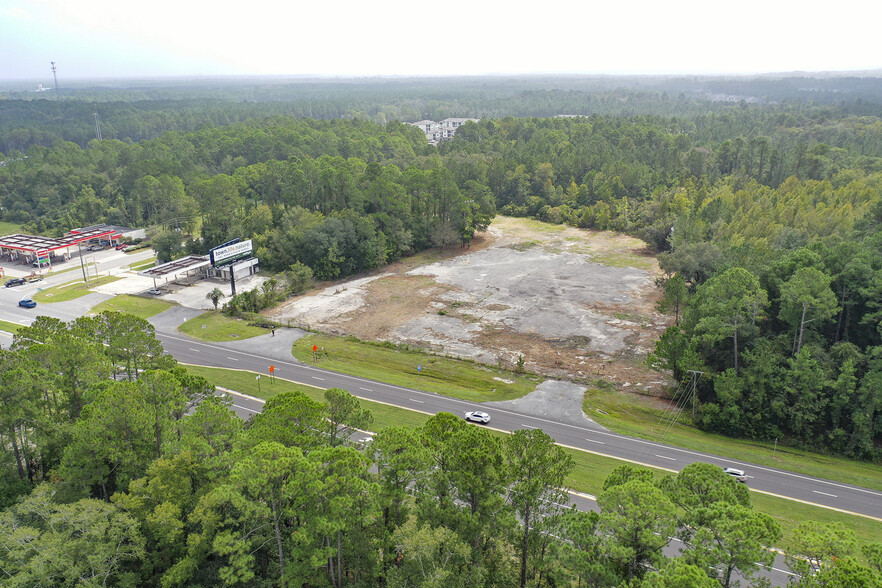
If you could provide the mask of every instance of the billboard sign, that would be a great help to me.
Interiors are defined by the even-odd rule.
[[[210,255],[211,263],[216,267],[220,265],[226,265],[251,254],[253,249],[251,239],[245,241],[241,241],[219,247],[211,250]]]

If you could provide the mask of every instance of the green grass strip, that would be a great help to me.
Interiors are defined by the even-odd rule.
[[[38,302],[49,303],[53,303],[69,301],[86,295],[90,293],[92,288],[102,285],[114,282],[123,278],[117,276],[104,276],[96,279],[91,277],[88,286],[81,281],[71,283],[53,287],[42,290],[34,294],[33,299]]]
[[[138,271],[156,266],[156,257],[154,256],[143,261],[135,263],[129,266],[130,270],[134,271]]]
[[[20,231],[20,225],[15,223],[4,221],[0,221],[0,236],[5,236],[21,232]]]
[[[335,337],[322,334],[310,334],[295,342],[292,353],[298,360],[330,370],[411,388],[427,391],[474,402],[509,400],[519,398],[533,391],[542,380],[537,376],[512,372],[461,359],[441,357],[403,346],[364,342],[351,337]],[[313,346],[319,347],[314,363]]]
[[[166,310],[175,305],[169,302],[138,296],[122,294],[100,303],[91,309],[90,314],[98,314],[104,311],[119,311],[128,313],[145,319],[155,315]]]
[[[316,401],[324,402],[324,389],[293,382],[280,378],[271,379],[268,374],[262,374],[259,384],[255,372],[187,365],[187,370],[191,373],[204,377],[215,385],[266,400],[284,392],[300,391]],[[361,400],[362,406],[372,412],[375,421],[370,430],[378,431],[390,425],[419,427],[427,421],[430,415],[377,402]]]
[[[656,400],[643,397],[598,389],[591,389],[586,393],[582,410],[593,420],[617,433],[743,461],[882,491],[882,476],[878,465],[839,457],[819,454],[771,443],[733,438],[704,432],[689,423],[689,415],[684,415],[671,427],[659,423],[663,413]]]
[[[216,342],[236,341],[254,337],[268,333],[268,329],[251,326],[244,320],[230,317],[220,313],[210,311],[189,320],[179,326],[178,330],[192,337],[203,341]]]
[[[11,322],[0,320],[0,330],[10,333],[15,334],[23,325]]]

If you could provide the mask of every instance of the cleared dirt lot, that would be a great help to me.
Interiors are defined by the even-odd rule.
[[[362,339],[389,340],[493,364],[515,365],[522,355],[526,369],[559,377],[594,379],[599,376],[616,383],[624,390],[656,392],[662,383],[662,376],[643,367],[644,358],[670,320],[654,310],[660,294],[653,283],[659,272],[655,259],[644,251],[644,244],[637,239],[612,233],[591,231],[497,216],[488,232],[475,241],[470,249],[455,248],[428,260],[426,254],[388,267],[376,274],[335,284],[318,293],[295,299],[271,311],[272,318],[329,332],[354,335]]]

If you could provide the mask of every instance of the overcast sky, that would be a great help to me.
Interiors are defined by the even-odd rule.
[[[69,78],[268,74],[281,75],[446,75],[498,73],[698,74],[877,69],[882,66],[879,25],[882,20],[882,3],[878,0],[842,0],[824,3],[789,0],[672,0],[547,0],[524,3],[481,0],[436,2],[413,0],[341,1],[241,0],[237,2],[175,0],[0,0],[0,79],[51,80],[50,61],[56,61],[60,79]]]

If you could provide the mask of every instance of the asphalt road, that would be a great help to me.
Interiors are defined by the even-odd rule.
[[[460,415],[469,410],[485,410],[492,415],[491,427],[506,431],[540,428],[562,445],[606,456],[676,472],[691,463],[699,461],[744,469],[748,476],[748,484],[752,490],[876,519],[882,522],[882,492],[671,446],[621,435],[604,430],[557,422],[505,409],[488,409],[480,404],[328,371],[292,360],[282,361],[197,341],[183,336],[159,332],[158,336],[168,352],[184,363],[247,370],[267,375],[269,365],[274,365],[276,377],[323,388],[335,387],[345,389],[357,397],[432,414],[445,411]]]

